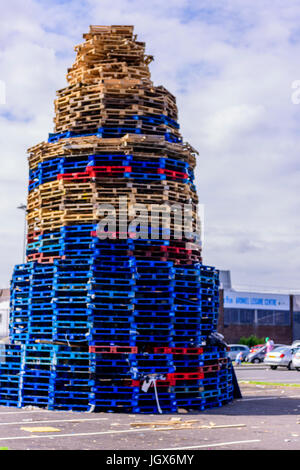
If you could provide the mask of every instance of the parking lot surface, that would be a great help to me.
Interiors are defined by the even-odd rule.
[[[210,409],[199,413],[195,412],[160,415],[140,415],[49,411],[31,407],[23,409],[0,407],[0,447],[12,450],[149,450],[153,451],[170,450],[174,451],[193,450],[300,450],[300,388],[282,386],[249,384],[242,381],[240,385],[243,397],[223,407]]]

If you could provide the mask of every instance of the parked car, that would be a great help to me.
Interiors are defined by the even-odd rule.
[[[259,345],[254,345],[254,346],[250,348],[250,353],[252,353],[260,349],[265,345],[263,344],[257,344]]]
[[[235,360],[238,353],[241,352],[243,353],[242,360],[244,361],[247,355],[249,354],[250,350],[248,346],[240,344],[232,344],[228,345],[227,353],[231,360],[233,361]]]
[[[292,360],[293,358],[293,354],[295,350],[296,349],[291,347],[293,346],[285,346],[274,349],[265,355],[264,362],[265,364],[270,366],[271,369],[277,369],[278,366],[282,367],[286,367],[290,370],[293,366]]]
[[[300,347],[300,340],[294,340],[291,346],[294,347]]]
[[[298,371],[300,371],[300,347],[296,347],[293,351],[292,360],[292,364],[294,368]]]
[[[265,357],[267,348],[265,344],[264,346],[257,350],[252,353],[250,352],[246,358],[246,362],[255,363],[259,363],[263,362]],[[274,344],[274,346],[273,350],[275,350],[277,348],[285,346],[286,345],[278,344]]]

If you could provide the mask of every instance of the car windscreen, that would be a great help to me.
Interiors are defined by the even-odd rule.
[[[253,352],[257,353],[264,352],[266,349],[265,345],[264,347],[262,347],[259,349]]]

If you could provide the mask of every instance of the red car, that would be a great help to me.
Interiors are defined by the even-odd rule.
[[[250,353],[254,352],[263,347],[265,344],[258,344],[260,345],[256,345],[251,348],[250,349]]]

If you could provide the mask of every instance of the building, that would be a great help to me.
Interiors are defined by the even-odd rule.
[[[0,339],[8,336],[9,332],[8,333],[9,321],[9,308],[10,290],[8,289],[0,289]]]
[[[227,343],[238,343],[241,337],[248,337],[253,334],[259,338],[271,337],[277,343],[289,344],[296,339],[300,339],[300,296],[292,293],[268,292],[264,292],[259,290],[255,292],[245,290],[245,291],[232,288],[230,271],[220,271],[220,306],[218,326],[218,332],[223,334]]]

